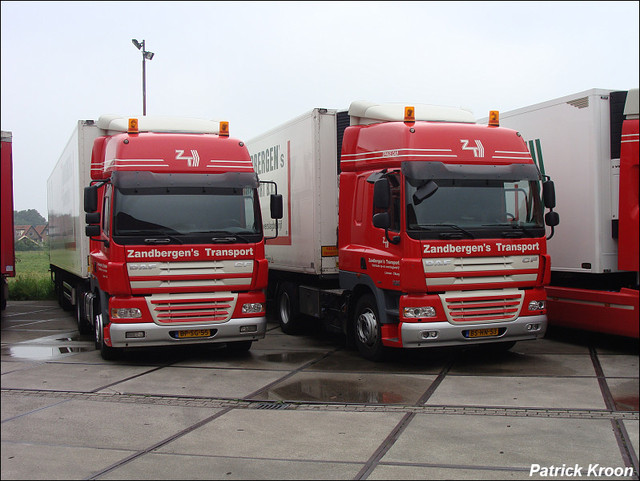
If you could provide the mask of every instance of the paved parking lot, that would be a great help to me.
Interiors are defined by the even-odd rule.
[[[73,315],[64,312],[53,302],[11,302],[2,314],[1,398],[1,479],[563,479],[638,479],[639,425],[638,341],[551,328],[544,340],[518,343],[510,352],[498,354],[482,351],[452,349],[396,352],[386,363],[371,363],[345,347],[339,338],[311,329],[298,336],[286,336],[271,322],[265,339],[254,343],[250,352],[236,355],[219,348],[152,349],[129,353],[112,362],[103,361],[90,338],[77,335]]]

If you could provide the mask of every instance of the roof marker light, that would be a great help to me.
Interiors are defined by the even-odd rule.
[[[415,122],[415,108],[412,106],[405,106],[404,111],[404,122]]]
[[[138,133],[138,119],[136,118],[129,118],[128,123],[128,133]]]
[[[500,123],[499,122],[499,111],[493,110],[489,112],[489,120],[488,125],[491,126],[499,127]]]
[[[228,137],[229,135],[229,122],[227,121],[222,121],[220,122],[219,131],[219,136],[224,137]]]

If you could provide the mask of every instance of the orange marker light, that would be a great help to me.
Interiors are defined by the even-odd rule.
[[[225,121],[221,121],[220,123],[219,130],[219,136],[228,137],[229,135],[229,122]]]
[[[495,111],[491,110],[489,114],[489,120],[488,125],[490,126],[494,126],[498,127],[500,125],[499,120],[499,111]]]
[[[415,108],[412,106],[405,106],[404,111],[404,121],[407,122],[415,122]]]
[[[138,133],[138,119],[136,118],[130,118],[128,121],[128,133]]]

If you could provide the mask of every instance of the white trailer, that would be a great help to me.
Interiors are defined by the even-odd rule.
[[[552,266],[551,284],[547,287],[549,323],[635,337],[638,336],[638,90],[620,91],[605,89],[592,89],[500,114],[500,125],[519,131],[528,143],[530,152],[542,171],[553,178],[556,186],[557,204],[562,223],[548,243]]]
[[[339,158],[336,134],[338,120],[337,111],[317,108],[290,121],[283,125],[247,142],[254,168],[262,181],[273,181],[285,200],[283,217],[278,224],[278,238],[268,241],[267,255],[270,269],[319,276],[337,276],[338,177]],[[260,196],[264,219],[269,219],[269,203],[270,185],[261,186]],[[265,224],[265,237],[275,236],[275,223]],[[345,112],[344,117],[348,123],[348,117]]]
[[[63,288],[70,274],[86,280],[89,276],[89,239],[85,234],[85,216],[83,204],[84,188],[90,184],[90,166],[88,160],[91,156],[94,140],[102,133],[92,120],[79,120],[57,163],[48,179],[47,186],[50,262],[56,293],[62,306],[69,309],[77,302],[72,298],[74,291],[70,285]]]

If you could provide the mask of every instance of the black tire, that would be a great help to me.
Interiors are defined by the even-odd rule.
[[[353,320],[354,341],[361,355],[368,360],[377,361],[384,359],[387,353],[387,349],[382,343],[381,324],[376,301],[372,294],[366,294],[359,298],[356,304]]]
[[[299,302],[295,285],[289,282],[286,282],[279,285],[276,297],[276,309],[279,322],[282,331],[287,334],[294,334],[300,331],[301,323],[301,316],[299,312]]]
[[[230,342],[226,344],[226,347],[229,352],[240,353],[249,351],[252,345],[253,341],[240,341]]]
[[[75,309],[77,326],[78,330],[81,335],[87,335],[92,333],[92,327],[90,323],[86,318],[83,307],[84,292],[82,290],[78,290]]]
[[[102,311],[101,306],[97,307],[94,322],[94,334],[95,348],[100,351],[101,356],[103,359],[108,361],[116,359],[117,355],[117,349],[106,345],[103,336],[103,320],[107,313]]]

